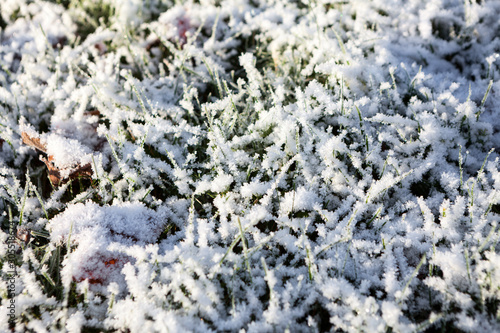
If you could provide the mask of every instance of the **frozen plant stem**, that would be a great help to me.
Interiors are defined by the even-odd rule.
[[[411,283],[413,279],[417,276],[418,272],[423,264],[426,262],[426,254],[424,253],[419,263],[413,272],[410,278],[404,287],[401,293],[401,295],[398,301],[398,303],[401,307],[404,297],[405,299],[405,294],[407,289]]]
[[[240,219],[239,217],[237,218],[239,230],[240,232],[240,236],[242,244],[244,255],[246,267],[250,275],[250,279],[251,281],[253,280],[252,275],[250,264],[248,256],[248,250],[246,242],[246,238],[245,238],[243,229],[242,228]]]
[[[486,91],[481,102],[479,109],[476,114],[476,120],[479,120],[480,115],[484,110],[484,106],[485,104],[491,89],[493,85],[493,80],[490,80]]]
[[[29,173],[26,174],[26,179],[27,179],[24,191],[24,193],[20,209],[19,225],[21,225],[23,221],[23,218],[26,201],[28,195],[30,182],[29,179]]]

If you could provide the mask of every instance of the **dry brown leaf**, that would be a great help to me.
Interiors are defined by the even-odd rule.
[[[74,179],[80,177],[91,177],[93,173],[92,170],[91,164],[90,163],[82,166],[78,166],[78,167],[72,170],[69,176],[70,179]]]
[[[29,229],[27,227],[21,226],[17,228],[16,234],[16,238],[23,242],[25,245],[29,242],[31,238],[31,234]]]
[[[82,166],[78,165],[74,167],[62,169],[58,168],[54,163],[54,157],[48,154],[47,158],[40,156],[40,160],[45,163],[48,169],[48,175],[50,180],[53,185],[58,186],[65,183],[71,179],[75,179],[79,177],[92,177],[92,169],[90,163]],[[44,153],[47,153],[46,145],[42,144],[40,138],[33,137],[26,133],[22,131],[21,136],[24,143]],[[64,172],[64,174],[70,174],[66,177],[63,177],[61,171],[69,170],[69,172]]]
[[[55,167],[51,160],[53,159],[50,155],[48,159],[47,159],[41,156],[40,155],[40,160],[43,161],[46,165],[48,169],[48,175],[50,180],[52,184],[56,186],[60,185],[61,182],[62,184],[62,178],[59,169]]]
[[[46,146],[41,143],[40,139],[35,137],[31,137],[30,135],[25,132],[22,132],[21,135],[23,142],[24,143],[45,153],[46,153]]]
[[[84,115],[87,116],[98,116],[100,115],[100,111],[98,110],[90,110],[92,111],[88,111],[84,112]]]
[[[91,164],[87,164],[83,166],[78,166],[70,169],[69,176],[64,178],[61,174],[61,169],[60,169],[54,165],[52,156],[48,156],[48,158],[41,157],[40,160],[44,162],[48,169],[48,175],[50,180],[53,185],[58,186],[65,183],[71,179],[75,179],[79,177],[91,177],[93,173],[92,172]],[[66,168],[62,170],[67,170]]]

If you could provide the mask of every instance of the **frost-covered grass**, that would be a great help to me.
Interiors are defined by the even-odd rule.
[[[183,331],[310,332],[330,331],[349,332],[500,332],[500,171],[498,166],[500,142],[500,2],[492,0],[352,0],[348,1],[224,0],[181,1],[155,0],[62,0],[58,1],[0,0],[0,181],[1,239],[0,331],[33,332],[179,332]],[[15,254],[17,276],[9,283],[13,268],[10,254]],[[10,304],[16,304],[13,322],[8,316]]]

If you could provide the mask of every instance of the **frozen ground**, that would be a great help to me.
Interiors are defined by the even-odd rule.
[[[375,0],[329,1],[241,0],[223,1],[106,0],[56,1],[0,0],[0,163],[1,279],[0,331],[33,332],[221,332],[315,332],[326,331],[353,332],[500,332],[500,174],[498,165],[500,142],[500,1],[490,0]],[[9,323],[9,305],[15,304],[15,320]],[[9,226],[18,228],[17,238],[9,237]]]

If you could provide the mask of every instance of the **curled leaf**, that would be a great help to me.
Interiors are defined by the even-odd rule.
[[[25,244],[29,243],[31,237],[30,230],[27,228],[23,226],[19,227],[18,226],[16,233],[16,238],[21,241]]]
[[[40,160],[45,163],[48,169],[48,173],[50,181],[53,185],[58,186],[65,183],[71,179],[75,179],[79,177],[92,177],[92,169],[90,164],[88,164],[69,169],[69,172],[64,173],[69,175],[64,178],[60,169],[54,165],[53,161],[53,157],[49,155],[48,158],[40,157]]]
[[[70,180],[80,177],[92,177],[92,169],[90,163],[82,165],[78,163],[74,165],[61,167],[61,165],[57,166],[54,156],[47,153],[47,144],[43,137],[23,131],[21,135],[23,143],[44,153],[47,154],[47,158],[40,156],[40,160],[47,166],[49,179],[53,185],[58,186],[65,183]]]
[[[46,146],[41,140],[39,137],[32,136],[30,135],[26,132],[22,132],[21,135],[23,143],[27,144],[33,148],[37,149],[42,152],[46,153]]]

